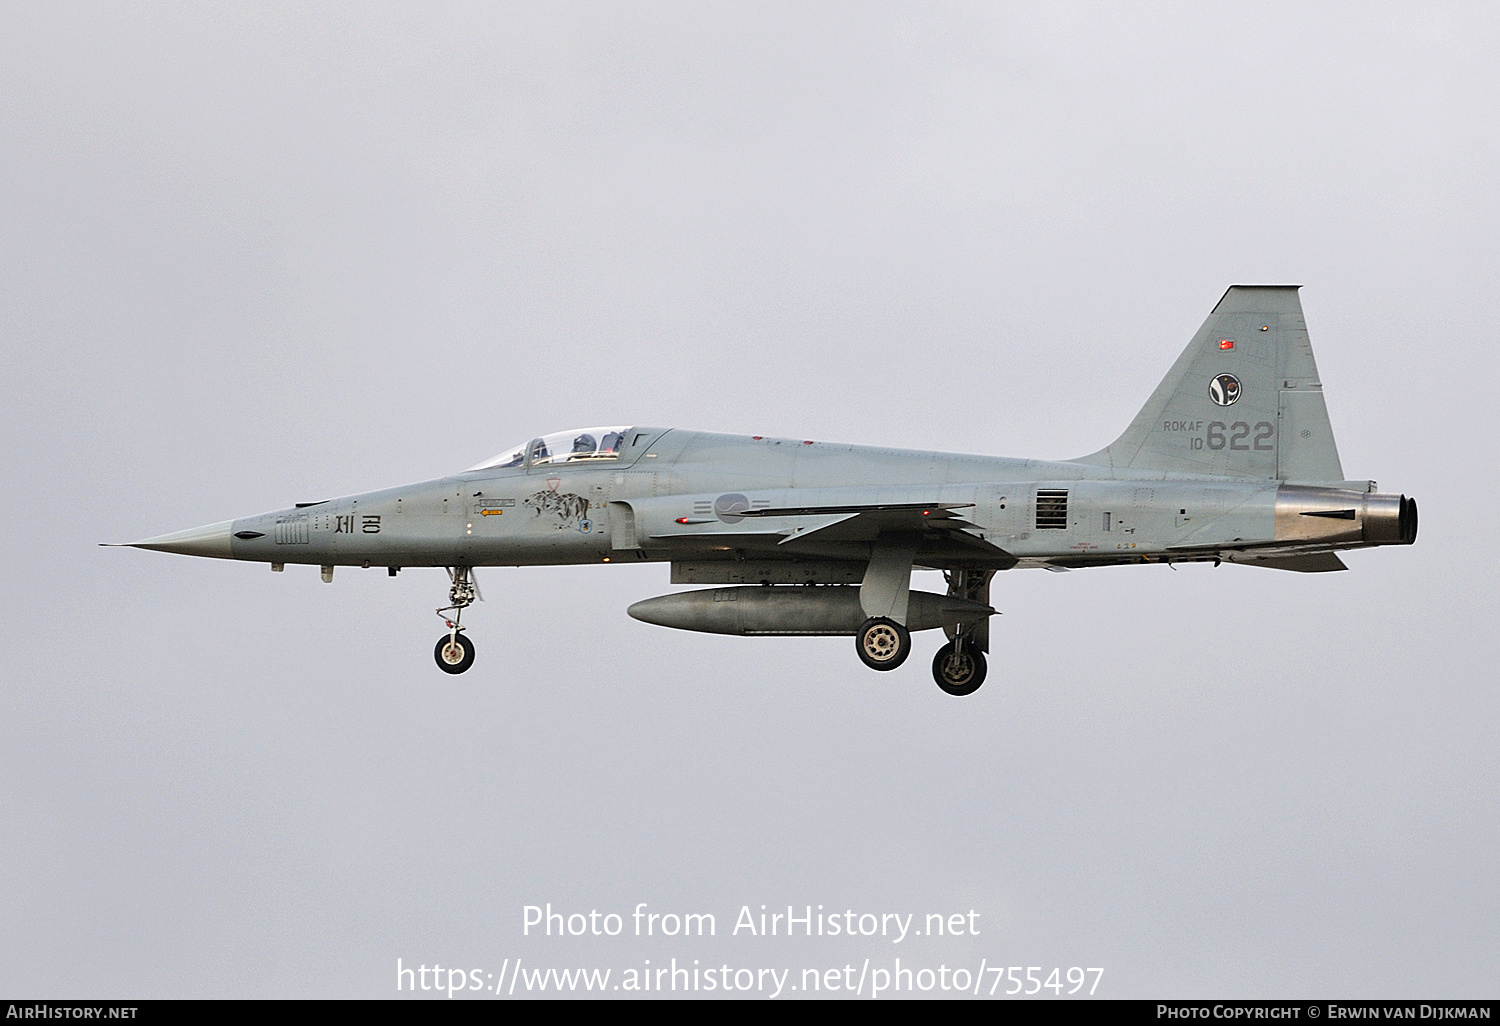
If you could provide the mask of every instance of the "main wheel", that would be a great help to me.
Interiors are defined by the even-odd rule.
[[[862,625],[856,636],[856,646],[859,657],[871,669],[882,671],[893,670],[902,664],[909,654],[911,645],[909,631],[902,625],[885,617],[876,617],[868,620]]]
[[[955,642],[950,642],[938,650],[932,665],[934,679],[941,690],[952,696],[965,696],[977,691],[984,681],[987,673],[987,662],[983,653],[971,644],[965,644],[961,651],[956,651]]]
[[[472,667],[475,657],[475,648],[471,640],[461,632],[455,636],[443,635],[438,642],[434,652],[435,659],[439,668],[450,674],[460,674]]]

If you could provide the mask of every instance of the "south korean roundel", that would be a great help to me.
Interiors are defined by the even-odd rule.
[[[1217,376],[1211,382],[1209,388],[1209,396],[1215,404],[1226,407],[1232,405],[1241,397],[1241,383],[1234,375],[1225,373]]]

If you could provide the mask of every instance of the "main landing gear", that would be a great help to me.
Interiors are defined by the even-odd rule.
[[[933,677],[939,688],[946,694],[960,697],[975,693],[985,681],[987,670],[986,652],[989,642],[989,622],[986,617],[944,627],[950,641],[936,652],[932,665]],[[944,571],[949,597],[989,605],[989,587],[994,571],[960,568]]]
[[[436,611],[450,631],[438,641],[434,652],[435,660],[439,668],[450,674],[459,674],[468,670],[473,664],[476,652],[473,642],[460,632],[464,629],[460,623],[462,611],[480,597],[476,581],[471,568],[465,567],[448,568],[451,584],[449,596],[450,605]],[[451,620],[446,614],[453,613]]]
[[[860,604],[868,617],[855,634],[856,652],[865,666],[878,671],[891,671],[902,665],[911,652],[911,636],[906,621],[911,594],[908,587],[915,548],[902,548],[893,543],[885,547],[875,546],[860,589]],[[940,690],[951,696],[967,696],[981,688],[987,673],[986,651],[989,643],[989,615],[995,614],[987,601],[993,570],[961,568],[944,571],[953,612],[962,611],[964,619],[943,625],[950,640],[937,653],[932,664],[932,674]]]
[[[932,664],[933,676],[939,688],[947,694],[960,697],[975,693],[984,682],[987,671],[986,657],[969,630],[957,634],[937,652]],[[881,672],[898,668],[909,656],[911,648],[910,633],[906,627],[889,618],[875,617],[867,620],[856,635],[856,652],[867,667]]]
[[[965,696],[977,691],[984,681],[987,671],[987,662],[984,654],[964,634],[960,634],[937,651],[932,666],[933,676],[939,688],[947,694],[955,696]]]
[[[863,624],[856,635],[856,646],[859,657],[869,668],[880,671],[892,670],[900,666],[909,655],[911,646],[910,633],[906,627],[892,619],[884,617],[872,617]]]

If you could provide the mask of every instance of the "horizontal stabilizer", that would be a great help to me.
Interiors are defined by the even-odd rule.
[[[1328,552],[1304,555],[1260,558],[1241,556],[1232,561],[1243,565],[1258,566],[1304,573],[1320,573],[1347,570],[1347,565],[1334,553]]]

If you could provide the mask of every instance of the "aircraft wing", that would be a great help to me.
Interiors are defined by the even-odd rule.
[[[778,548],[793,553],[803,549],[818,550],[830,545],[873,543],[883,538],[904,537],[917,539],[918,562],[927,565],[986,565],[998,568],[1013,565],[1016,561],[1014,556],[980,536],[978,527],[955,512],[973,504],[934,504],[872,506],[841,514],[838,519],[819,525],[796,526],[778,543]],[[825,516],[829,510],[811,511],[794,515]]]
[[[882,536],[960,531],[976,526],[953,511],[970,507],[974,504],[925,504],[913,503],[834,507],[808,507],[749,511],[754,517],[815,518],[838,517],[818,524],[793,524],[779,545],[788,546],[814,539],[819,542],[873,542]]]
[[[708,516],[674,518],[664,525],[659,515],[650,536],[660,541],[680,542],[712,540],[721,544],[739,541],[757,549],[771,541],[782,558],[793,559],[840,554],[853,558],[883,537],[918,536],[919,562],[926,558],[942,565],[971,563],[999,566],[1012,566],[1015,557],[979,536],[979,529],[960,512],[975,507],[973,502],[893,502],[775,505],[768,503],[732,512],[737,523],[717,523]]]
[[[839,514],[913,513],[925,516],[953,517],[952,509],[972,508],[975,503],[877,503],[875,504],[818,505],[795,507],[752,509],[740,511],[736,515],[749,518],[762,517],[816,516]]]

